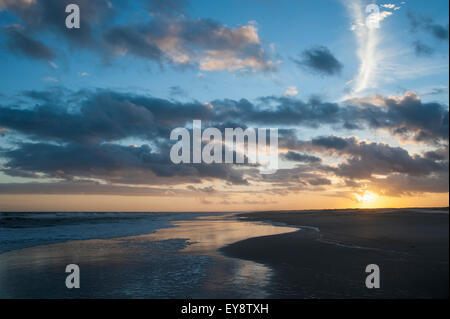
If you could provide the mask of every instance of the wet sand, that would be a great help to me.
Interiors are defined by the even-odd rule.
[[[224,247],[221,251],[231,257],[246,259],[270,266],[274,271],[271,282],[267,288],[270,297],[279,298],[448,298],[449,282],[448,258],[449,254],[449,223],[448,209],[401,209],[379,210],[336,210],[285,212],[257,212],[238,215],[245,221],[262,221],[298,227],[298,231],[284,234],[247,239]],[[381,289],[368,289],[365,285],[365,267],[369,264],[376,264],[380,267]]]

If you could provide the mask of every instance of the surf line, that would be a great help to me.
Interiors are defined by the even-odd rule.
[[[201,306],[191,305],[191,303],[188,303],[188,305],[182,306],[181,311],[182,314],[208,314],[209,317],[213,316],[215,310],[215,306]]]

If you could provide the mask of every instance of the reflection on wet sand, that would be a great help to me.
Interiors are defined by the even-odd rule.
[[[295,231],[296,228],[274,226],[257,222],[241,222],[232,215],[216,215],[188,221],[174,221],[174,227],[160,229],[153,234],[107,239],[81,240],[22,249],[0,254],[0,297],[5,298],[21,297],[26,298],[62,298],[66,297],[103,298],[232,298],[256,298],[267,296],[264,289],[270,279],[271,270],[263,265],[248,261],[226,257],[220,254],[217,249],[229,244],[251,237],[271,235]],[[79,264],[81,271],[81,288],[74,290],[65,289],[65,265],[70,263]]]
[[[199,254],[218,255],[218,249],[229,244],[249,238],[256,237],[280,234],[298,230],[298,228],[274,226],[266,223],[250,222],[243,222],[238,220],[233,216],[207,216],[201,217],[194,220],[184,221],[177,221],[172,224],[178,227],[160,229],[152,234],[139,236],[141,238],[155,240],[165,240],[179,238],[184,238],[190,244],[181,251],[193,254]]]
[[[264,288],[269,282],[271,275],[271,269],[264,265],[249,261],[228,258],[219,253],[218,249],[225,246],[248,238],[280,234],[299,230],[295,228],[274,226],[270,224],[238,221],[234,216],[205,216],[194,220],[173,222],[178,227],[170,229],[161,229],[153,234],[140,236],[141,238],[157,240],[165,240],[177,238],[185,238],[189,244],[180,252],[192,255],[204,255],[213,256],[215,263],[207,271],[207,275],[202,284],[199,295],[195,294],[194,297],[203,297],[226,298],[232,296],[247,298],[265,298],[267,294]]]

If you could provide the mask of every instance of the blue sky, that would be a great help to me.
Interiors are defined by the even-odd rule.
[[[23,149],[23,142],[55,144],[66,147],[81,143],[78,137],[57,138],[52,133],[34,130],[39,107],[43,107],[53,115],[61,111],[70,118],[85,105],[94,105],[107,91],[121,102],[127,99],[130,104],[147,98],[153,118],[157,116],[152,103],[172,103],[175,111],[181,106],[181,114],[191,104],[202,106],[210,102],[218,113],[242,99],[249,101],[254,112],[270,109],[280,119],[272,123],[261,115],[237,115],[236,120],[246,125],[278,125],[279,129],[296,130],[297,148],[283,150],[315,154],[329,167],[314,167],[304,178],[329,179],[318,188],[310,187],[295,191],[292,196],[311,192],[332,198],[339,197],[337,189],[349,187],[342,196],[343,200],[368,191],[395,197],[397,192],[381,188],[379,178],[407,178],[407,169],[374,169],[373,175],[357,178],[335,170],[365,157],[352,149],[347,152],[330,152],[312,147],[315,137],[334,136],[349,141],[356,136],[358,147],[363,148],[362,141],[381,147],[385,145],[404,150],[414,161],[416,156],[426,158],[426,152],[442,152],[446,155],[435,164],[447,171],[427,171],[424,176],[443,179],[448,175],[448,135],[442,135],[441,125],[448,127],[448,48],[448,1],[346,1],[342,0],[294,1],[246,0],[208,1],[154,0],[124,3],[120,1],[78,1],[81,12],[81,33],[64,27],[65,12],[60,12],[66,1],[44,0],[0,0],[0,108],[0,144],[4,152],[0,177],[5,194],[24,195],[30,191],[12,191],[10,185],[17,183],[70,183],[74,178],[99,181],[109,185],[135,187],[134,183],[118,182],[103,174],[91,174],[80,169],[60,176],[45,165],[28,167],[10,151]],[[100,143],[157,145],[157,141],[142,132],[112,135]],[[432,187],[418,188],[400,196],[429,193],[434,203],[448,202],[448,183],[436,190]],[[376,3],[380,8],[379,29],[370,31],[364,23],[366,5]],[[227,191],[221,180],[208,175],[199,182],[205,187],[215,186],[224,195]],[[199,180],[165,181],[146,186],[169,185],[185,190],[189,183],[196,184]],[[347,114],[334,120],[319,112],[328,112],[331,103]],[[290,122],[303,108],[313,112],[310,123],[299,115],[299,122]],[[375,123],[370,115],[384,109],[385,123]],[[53,101],[31,96],[31,92],[52,93]],[[349,109],[367,113],[355,115],[355,126],[348,125],[353,120]],[[254,190],[260,186],[260,180],[248,176]],[[297,163],[286,160],[284,166],[298,168]],[[201,195],[192,195],[192,207],[201,207],[194,199]],[[275,183],[256,196],[266,196]],[[40,120],[43,125],[49,124],[50,132],[56,124]],[[186,114],[186,123],[192,122],[193,118]],[[436,108],[436,117],[427,119]],[[149,173],[162,177],[152,168]],[[30,177],[30,172],[41,177]],[[436,199],[436,194],[446,195]]]
[[[281,95],[288,87],[295,86],[301,97],[307,98],[311,95],[321,95],[330,100],[340,99],[345,82],[353,78],[358,70],[356,51],[357,45],[354,33],[350,28],[353,23],[351,15],[346,8],[345,2],[328,0],[318,1],[247,1],[227,1],[223,2],[193,1],[187,5],[187,14],[194,18],[206,18],[213,19],[231,28],[237,28],[254,22],[263,47],[269,52],[273,44],[275,57],[280,63],[278,72],[268,74],[220,71],[216,72],[204,71],[194,68],[180,68],[168,65],[161,65],[134,57],[117,58],[107,67],[98,55],[82,48],[72,48],[60,38],[48,32],[38,36],[46,40],[48,45],[62,51],[54,61],[58,68],[54,68],[47,61],[28,61],[19,56],[13,56],[5,50],[1,51],[3,74],[1,87],[3,94],[12,94],[28,89],[43,89],[49,86],[61,85],[74,89],[88,87],[111,88],[127,88],[144,91],[160,97],[167,97],[171,86],[180,86],[189,98],[207,101],[219,98],[255,98],[267,95]],[[381,80],[377,88],[379,93],[397,94],[404,90],[424,90],[428,87],[445,86],[449,68],[433,69],[446,64],[449,43],[441,43],[437,40],[427,39],[436,51],[431,57],[417,57],[409,52],[403,55],[399,51],[413,51],[411,44],[417,38],[427,38],[427,34],[412,31],[406,13],[411,12],[432,18],[438,23],[446,24],[447,20],[448,5],[447,1],[435,1],[428,3],[421,1],[409,1],[404,4],[397,3],[399,10],[381,9],[395,13],[382,21],[383,40],[395,46],[396,53],[401,55],[389,63],[395,63],[404,56],[409,56],[408,63],[425,69],[424,76],[401,76],[392,83]],[[290,59],[296,58],[302,51],[316,45],[326,45],[344,65],[342,75],[335,77],[318,77],[296,67]],[[137,18],[141,21],[149,20],[148,13],[141,6],[121,9],[119,22],[128,23],[127,17]],[[17,18],[7,10],[0,13],[0,24],[4,26],[18,22]],[[444,101],[449,95],[437,97]],[[87,72],[89,76],[80,76]]]

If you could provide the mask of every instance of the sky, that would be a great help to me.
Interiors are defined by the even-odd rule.
[[[449,116],[449,1],[404,1],[324,0],[312,1],[262,0],[190,1],[176,0],[114,1],[100,0],[0,0],[0,211],[233,211],[448,206]],[[278,128],[279,169],[273,174],[261,174],[255,164],[196,163],[172,163],[169,155],[173,142],[169,133],[176,127],[192,128],[193,120],[202,120],[202,128]],[[65,8],[72,2],[80,7],[80,28],[67,29]],[[371,3],[378,7],[378,16],[365,10]]]

